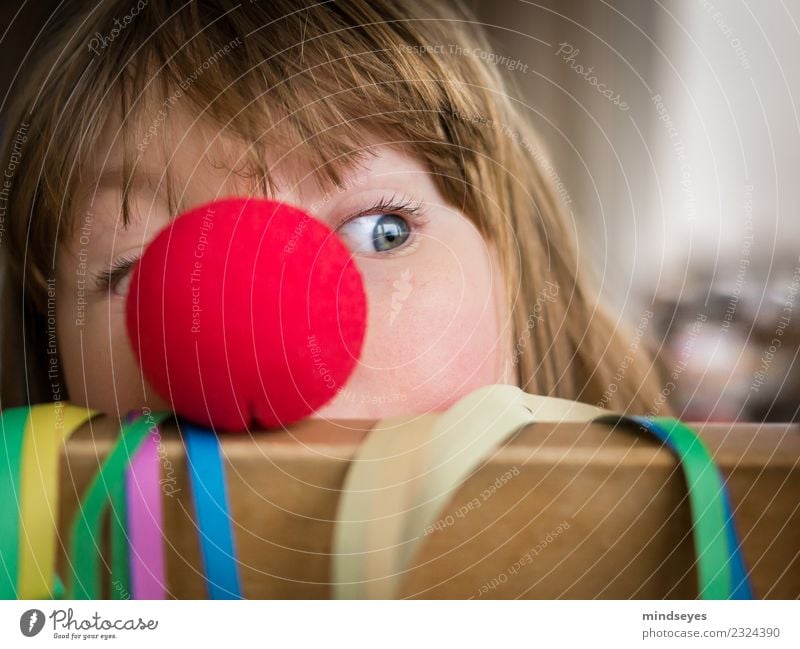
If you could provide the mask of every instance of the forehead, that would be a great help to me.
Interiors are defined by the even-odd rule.
[[[77,205],[84,205],[104,189],[145,187],[181,192],[193,184],[226,183],[233,191],[271,195],[288,187],[312,183],[319,189],[328,189],[363,171],[377,155],[382,142],[380,137],[365,137],[363,142],[353,143],[344,138],[339,142],[340,156],[330,159],[324,158],[316,144],[316,137],[291,141],[279,128],[266,127],[244,136],[229,125],[217,124],[207,116],[200,116],[188,105],[175,105],[166,110],[151,101],[123,119],[118,111],[110,114],[87,154],[74,196]],[[325,133],[325,139],[330,140],[333,134]]]
[[[123,187],[127,187],[129,194],[144,188],[154,195],[172,192],[170,211],[177,214],[186,206],[183,198],[217,187],[221,195],[244,194],[270,196],[289,193],[298,195],[326,193],[335,188],[349,188],[388,176],[426,173],[426,169],[411,147],[398,145],[376,135],[367,137],[359,144],[343,143],[344,154],[337,160],[321,160],[313,137],[295,142],[289,147],[281,137],[274,142],[270,130],[248,140],[206,118],[199,118],[184,106],[175,106],[168,112],[150,107],[124,122],[117,113],[107,120],[90,154],[87,169],[77,193],[78,205],[84,207],[92,204],[98,196],[112,192],[124,201]]]
[[[378,137],[367,137],[360,143],[349,142],[344,136],[339,142],[340,155],[333,159],[323,159],[315,143],[317,136],[289,139],[280,127],[267,125],[250,130],[245,136],[232,125],[217,123],[186,105],[175,105],[168,110],[148,105],[128,114],[124,121],[116,111],[109,116],[90,151],[87,167],[93,175],[107,168],[122,167],[125,162],[135,168],[153,167],[164,172],[193,161],[198,167],[203,161],[231,173],[242,174],[260,162],[261,171],[270,175],[279,174],[287,178],[329,173],[348,170],[369,155],[369,150],[380,141]],[[326,133],[325,139],[330,140],[334,134]]]

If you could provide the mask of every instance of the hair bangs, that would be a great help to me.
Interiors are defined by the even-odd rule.
[[[266,159],[266,147],[280,156],[303,160],[323,187],[341,184],[342,175],[366,156],[375,140],[412,150],[430,168],[458,170],[464,152],[454,151],[441,108],[452,103],[442,82],[441,62],[431,57],[419,57],[409,45],[408,24],[383,21],[380,42],[353,16],[349,22],[338,12],[325,9],[285,12],[274,4],[258,10],[275,16],[253,16],[253,12],[227,11],[213,19],[190,7],[160,20],[151,14],[149,28],[143,25],[125,35],[132,41],[117,49],[117,56],[99,60],[92,79],[107,91],[81,114],[96,124],[112,117],[107,107],[118,110],[123,161],[122,216],[126,224],[130,219],[129,193],[138,163],[146,147],[159,146],[167,163],[164,174],[170,210],[177,210],[180,201],[168,162],[182,131],[174,126],[174,114],[182,111],[209,127],[210,137],[233,141],[243,153],[234,161],[217,161],[219,165],[229,164],[230,172],[249,181],[249,192],[266,196],[276,193],[276,184]],[[86,155],[73,157],[81,179]],[[57,188],[53,195],[73,196],[69,188]],[[80,124],[75,132],[87,131]],[[132,53],[123,60],[122,51]]]

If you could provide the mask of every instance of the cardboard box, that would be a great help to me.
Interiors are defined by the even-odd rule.
[[[402,596],[426,598],[696,598],[697,592],[689,503],[680,467],[672,454],[651,438],[597,424],[536,424],[527,426],[464,483],[433,530],[426,534],[413,567],[406,576]],[[222,437],[243,591],[247,598],[330,598],[330,553],[337,504],[351,456],[374,422],[309,420],[284,431]],[[755,593],[758,598],[800,598],[800,425],[710,424],[695,426],[726,478]],[[162,429],[162,460],[169,595],[178,598],[204,598],[205,594],[183,444],[173,425]],[[68,532],[79,499],[115,439],[116,425],[100,417],[78,431],[67,444],[62,458],[59,569],[65,575]],[[493,485],[490,499],[479,495]]]

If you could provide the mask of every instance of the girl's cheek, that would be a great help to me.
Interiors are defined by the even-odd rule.
[[[400,269],[382,281],[377,281],[366,272],[369,313],[367,334],[361,358],[351,379],[333,401],[319,411],[316,416],[330,418],[380,418],[446,409],[461,397],[479,387],[503,381],[505,353],[496,289],[500,283],[493,280],[491,264],[482,264],[478,255],[473,266],[455,263],[416,271]]]
[[[370,364],[379,369],[373,378],[377,390],[382,385],[395,385],[408,396],[406,405],[409,411],[438,411],[446,408],[459,398],[477,387],[495,382],[499,379],[498,360],[498,329],[491,294],[479,290],[472,293],[451,292],[440,284],[435,288],[422,286],[417,300],[409,299],[408,305],[397,317],[393,325],[381,337],[390,344],[373,346],[366,351],[377,359]]]
[[[145,394],[142,375],[126,333],[123,308],[119,305],[110,307],[105,303],[87,306],[82,323],[78,325],[67,318],[59,320],[63,323],[59,328],[58,339],[65,380],[71,401],[114,415],[123,415],[130,410],[147,406],[158,410],[167,404],[151,389]]]

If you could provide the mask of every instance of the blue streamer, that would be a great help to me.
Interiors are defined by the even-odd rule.
[[[242,599],[238,570],[238,563],[234,542],[224,469],[218,439],[214,432],[181,422],[181,427],[185,438],[190,472],[191,485],[209,597],[213,599]]]
[[[731,554],[731,584],[732,590],[731,599],[752,600],[754,596],[741,549],[741,545],[733,514],[727,485],[723,481],[723,498],[725,507],[726,529],[726,535]]]

